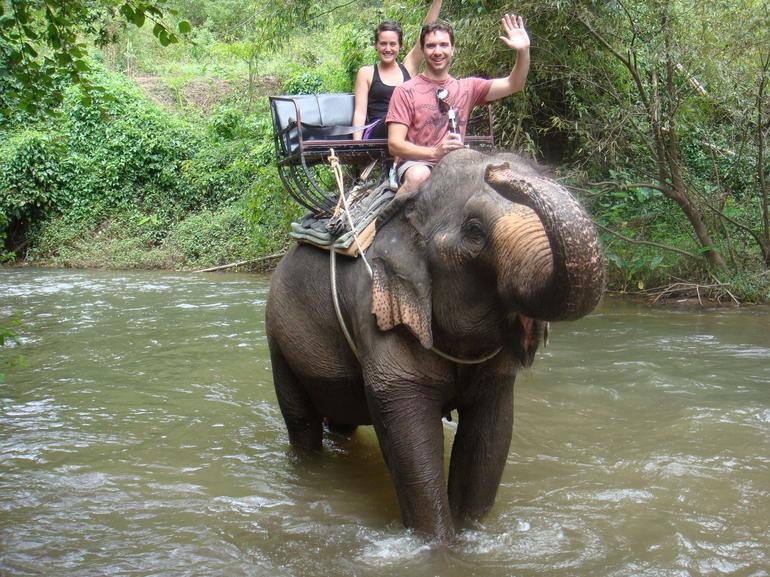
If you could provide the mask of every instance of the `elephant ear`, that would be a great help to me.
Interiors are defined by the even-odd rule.
[[[372,261],[373,274],[372,295],[372,312],[376,317],[378,328],[383,331],[390,330],[401,324],[407,327],[425,348],[431,348],[433,344],[431,325],[432,321],[431,280],[428,269],[424,241],[410,221],[413,205],[408,198],[398,198],[393,202],[402,205],[401,210],[388,219],[387,226],[378,232],[377,254]]]

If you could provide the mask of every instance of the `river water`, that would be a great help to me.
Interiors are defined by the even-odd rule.
[[[553,325],[551,344],[516,381],[514,438],[496,504],[485,520],[463,530],[455,547],[435,548],[402,527],[394,493],[371,429],[364,426],[352,439],[327,439],[322,457],[308,463],[293,459],[273,391],[263,320],[269,276],[0,269],[0,319],[19,315],[21,345],[4,352],[24,359],[5,371],[5,384],[0,384],[0,575],[113,576],[487,576],[770,576],[770,307],[703,311],[691,308],[657,308],[607,298],[595,313],[580,321]],[[445,423],[446,445],[450,446],[456,423]]]

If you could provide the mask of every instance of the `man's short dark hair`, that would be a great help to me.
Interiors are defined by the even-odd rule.
[[[420,45],[424,50],[424,44],[426,35],[437,31],[442,31],[448,33],[451,45],[454,46],[454,35],[452,27],[448,22],[441,20],[437,20],[426,24],[422,27],[420,34]]]
[[[399,45],[403,45],[403,38],[402,31],[401,27],[399,23],[395,21],[390,20],[381,22],[374,32],[374,39],[375,45],[379,40],[379,36],[381,32],[389,31],[396,32],[398,36]]]

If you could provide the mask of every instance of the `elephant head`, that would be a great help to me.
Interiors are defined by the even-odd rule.
[[[435,168],[433,174],[416,192],[397,197],[387,214],[381,218],[382,237],[373,260],[375,273],[372,310],[382,331],[403,323],[427,349],[433,345],[436,329],[451,337],[480,338],[489,334],[492,324],[519,322],[573,320],[588,314],[598,303],[604,290],[605,280],[602,251],[592,222],[567,190],[542,174],[535,166],[512,154],[485,155],[473,150],[459,150],[448,155]]]

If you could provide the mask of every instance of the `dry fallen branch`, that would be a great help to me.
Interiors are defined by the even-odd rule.
[[[742,304],[729,289],[729,285],[714,279],[714,282],[710,284],[703,284],[692,282],[678,280],[668,285],[647,289],[641,292],[653,303],[667,300],[676,299],[682,300],[689,299],[697,299],[702,308],[704,305],[704,299],[710,302],[721,303],[726,300],[731,300],[737,307]]]
[[[282,257],[286,252],[285,250],[269,255],[249,260],[240,261],[223,265],[203,269],[192,271],[196,273],[211,272],[234,268],[258,263]]]

